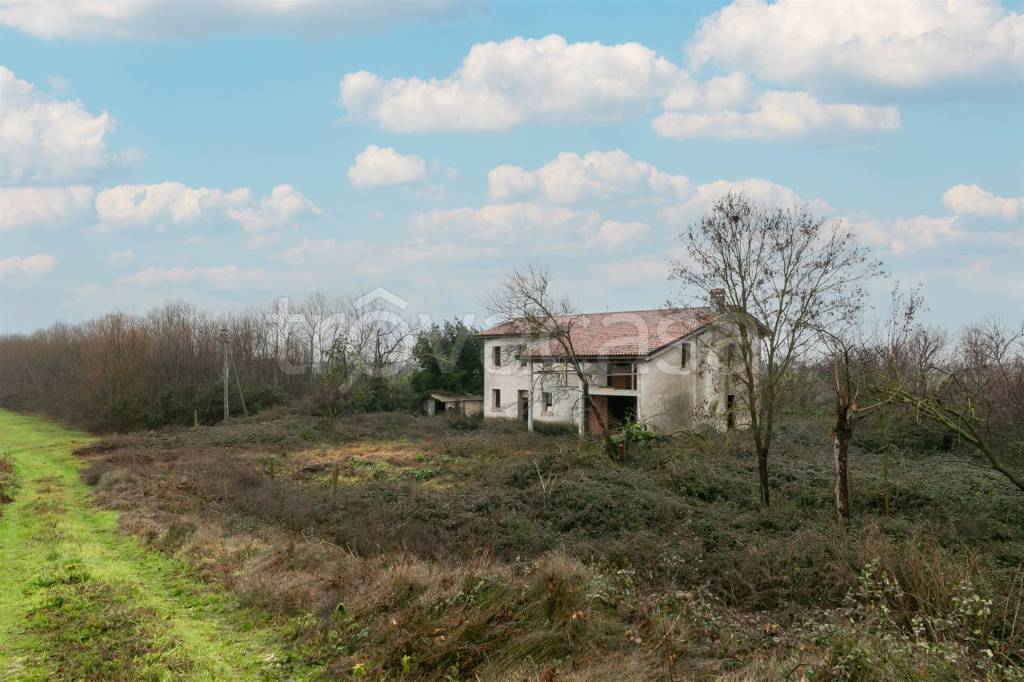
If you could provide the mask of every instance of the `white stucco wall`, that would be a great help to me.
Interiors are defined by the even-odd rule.
[[[484,345],[484,396],[483,413],[485,417],[516,419],[518,415],[518,390],[529,390],[529,367],[521,367],[514,353],[522,342],[522,338],[510,337],[493,338],[486,339]],[[493,348],[499,345],[502,349],[501,367],[496,367],[493,363]],[[493,389],[500,390],[501,405],[497,409],[493,405]]]
[[[721,367],[717,350],[737,339],[729,329],[703,329],[666,347],[646,360],[637,360],[637,406],[639,419],[658,430],[667,433],[692,427],[705,419],[724,429],[727,399],[730,393],[736,396],[736,422],[738,427],[749,421],[745,408],[745,391]],[[544,371],[542,363],[535,361],[532,374],[530,365],[519,362],[515,354],[525,339],[518,337],[485,338],[484,347],[484,417],[518,419],[518,391],[530,391],[532,381],[534,422],[579,424],[582,398],[578,380],[571,369],[567,373]],[[607,362],[584,363],[584,371],[595,376],[594,386],[601,385]],[[690,354],[686,369],[681,367],[681,347],[682,343],[690,343]],[[494,346],[502,346],[502,362],[500,368],[493,365]],[[551,411],[544,411],[543,392],[552,392],[553,404]],[[493,389],[501,390],[501,405],[497,409],[493,405]],[[759,365],[760,345],[755,339],[755,350]]]
[[[531,367],[519,362],[515,355],[524,339],[516,337],[485,338],[484,347],[484,417],[515,419],[519,417],[517,403],[520,390],[531,390]],[[538,422],[578,424],[580,395],[577,377],[570,371],[563,380],[560,372],[544,372],[542,363],[536,362],[532,376],[534,420]],[[502,362],[500,368],[493,365],[493,350],[495,346],[502,346]],[[543,392],[552,392],[553,403],[551,411],[544,411]],[[493,389],[501,390],[501,408],[493,408]]]
[[[693,422],[694,409],[702,392],[701,378],[697,362],[697,343],[689,338],[670,345],[652,356],[648,361],[638,363],[639,419],[659,431],[666,433],[690,427]],[[684,342],[690,342],[690,357],[686,368],[681,367],[682,355],[681,347]]]

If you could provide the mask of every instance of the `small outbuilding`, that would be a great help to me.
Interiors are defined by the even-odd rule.
[[[423,401],[423,411],[429,416],[433,416],[448,413],[453,413],[468,416],[480,415],[483,411],[483,397],[476,395],[457,395],[434,392],[429,394]]]

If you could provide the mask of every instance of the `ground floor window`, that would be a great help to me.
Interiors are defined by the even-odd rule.
[[[553,407],[553,394],[550,392],[542,392],[543,408],[545,412],[551,412]]]
[[[492,389],[492,408],[497,409],[501,407],[501,400],[500,389]]]

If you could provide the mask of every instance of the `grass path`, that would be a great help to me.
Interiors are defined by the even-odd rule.
[[[259,616],[238,606],[228,594],[194,582],[179,562],[144,548],[135,540],[118,533],[116,513],[92,507],[87,486],[80,481],[73,449],[89,441],[89,435],[68,430],[47,421],[0,410],[0,452],[13,462],[15,480],[11,503],[0,506],[0,679],[24,680],[51,679],[193,679],[197,680],[304,679],[308,671],[291,667],[274,632]]]

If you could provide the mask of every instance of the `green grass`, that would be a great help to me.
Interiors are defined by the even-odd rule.
[[[196,582],[182,563],[142,547],[137,541],[118,533],[117,514],[92,507],[87,487],[80,480],[72,450],[90,441],[86,434],[69,431],[44,420],[0,411],[0,451],[13,465],[15,486],[4,487],[12,502],[3,506],[0,532],[0,678],[15,680],[70,679],[303,679],[309,671],[290,663],[268,621],[254,612],[241,608],[231,595]]]

